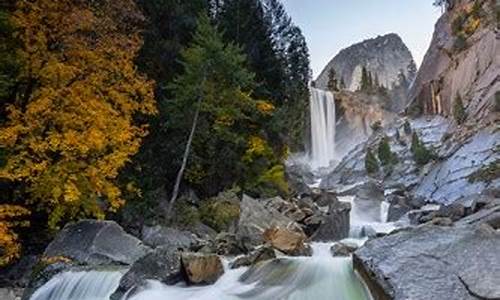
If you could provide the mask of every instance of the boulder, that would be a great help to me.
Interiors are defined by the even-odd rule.
[[[203,248],[201,248],[199,252],[210,254],[214,254],[230,256],[238,255],[249,252],[247,251],[249,250],[245,248],[235,234],[225,232],[221,232],[216,236],[214,240],[210,240]]]
[[[285,228],[273,227],[265,231],[263,235],[265,241],[269,243],[272,247],[288,255],[295,256],[310,256],[312,253],[311,248],[305,243],[306,239],[305,234],[300,232],[290,230]]]
[[[457,225],[462,225],[483,224],[487,224],[496,229],[500,229],[500,205],[494,207],[481,210],[476,213],[464,218],[457,222]]]
[[[120,300],[127,292],[130,296],[134,294],[134,289],[138,289],[145,286],[147,280],[156,280],[168,285],[175,284],[183,280],[181,269],[181,264],[180,253],[175,245],[165,245],[157,248],[152,252],[136,261],[120,280],[120,283],[118,288],[111,297],[111,300]]]
[[[286,228],[299,233],[303,233],[303,231],[299,224],[285,216],[275,209],[271,207],[266,207],[260,202],[244,194],[240,206],[240,217],[238,223],[236,235],[246,249],[250,249],[256,246],[263,244],[263,234],[265,230],[273,227]]]
[[[268,246],[264,246],[255,250],[249,254],[244,256],[239,257],[230,264],[230,269],[234,269],[246,266],[252,266],[265,261],[271,260],[276,258],[276,252],[272,247]]]
[[[302,211],[298,205],[289,201],[287,201],[282,198],[278,196],[273,198],[265,199],[261,200],[265,207],[269,209],[271,208],[279,212],[292,220],[296,222],[301,222],[306,218],[306,214]]]
[[[44,252],[44,257],[63,257],[68,258],[79,264],[95,266],[96,265],[107,265],[111,264],[126,265],[131,264],[151,251],[151,249],[143,244],[140,240],[126,233],[117,223],[110,221],[83,220],[73,224],[66,225],[63,229],[49,245]]]
[[[181,261],[182,271],[185,278],[187,284],[192,285],[207,285],[215,283],[224,273],[224,269],[221,261],[219,256],[211,254],[191,253],[182,253],[181,257]]]
[[[350,256],[353,252],[357,250],[358,246],[354,244],[349,244],[341,242],[340,242],[333,244],[330,250],[331,252],[333,257],[340,256]]]
[[[378,239],[370,240],[353,254],[355,268],[362,276],[370,287],[375,297],[379,299],[423,299],[430,300],[453,299],[500,299],[500,256],[496,249],[500,249],[500,233],[488,226],[462,226],[446,227],[427,225],[418,227],[402,230]]]
[[[197,244],[197,239],[191,232],[179,230],[171,227],[157,225],[151,227],[147,226],[143,227],[141,237],[142,240],[145,244],[154,248],[159,247],[157,246],[167,245],[181,249],[188,250]]]
[[[322,221],[317,230],[313,235],[312,238],[315,241],[320,241],[324,242],[341,240],[348,237],[350,228],[350,213],[351,207],[350,203],[343,202],[337,201],[329,204],[328,213],[322,217]]]

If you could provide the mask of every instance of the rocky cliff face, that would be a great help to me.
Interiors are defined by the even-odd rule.
[[[488,121],[490,115],[495,104],[495,95],[500,89],[500,66],[499,33],[496,27],[494,1],[480,0],[476,1],[468,0],[455,0],[450,8],[440,19],[436,24],[433,39],[409,94],[412,105],[411,110],[426,114],[438,114],[450,117],[453,113],[453,104],[458,95],[462,98],[469,120],[475,123]]]
[[[316,80],[315,83],[318,88],[326,89],[328,84],[330,70],[334,69],[339,79],[343,80],[347,89],[351,91],[357,90],[360,86],[362,71],[363,66],[375,76],[376,75],[380,84],[388,88],[392,88],[401,78],[403,74],[409,83],[414,79],[416,72],[416,67],[412,55],[400,37],[396,34],[387,34],[387,35],[376,37],[351,46],[339,52],[328,64]]]

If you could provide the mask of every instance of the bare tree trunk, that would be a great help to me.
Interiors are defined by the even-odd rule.
[[[194,117],[192,126],[186,146],[184,153],[181,167],[178,172],[172,195],[169,203],[168,212],[168,217],[170,217],[174,206],[178,196],[180,185],[187,163],[195,131],[196,131],[197,124],[201,108],[202,97],[201,95],[198,99],[196,111]]]

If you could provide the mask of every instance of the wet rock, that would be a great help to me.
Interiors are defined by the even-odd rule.
[[[128,291],[128,295],[133,295],[135,290],[137,290],[145,286],[147,280],[156,280],[168,285],[172,285],[182,281],[180,253],[175,245],[164,245],[157,248],[152,252],[136,261],[120,280],[119,286],[111,297],[111,300],[120,300]]]
[[[369,241],[354,253],[354,266],[374,290],[382,291],[386,299],[426,299],[430,300],[453,299],[496,299],[500,297],[500,255],[493,249],[500,249],[500,233],[488,226],[460,226],[446,227],[426,225],[415,228],[399,231],[381,238]]]
[[[244,194],[240,206],[240,217],[238,223],[236,234],[237,237],[245,249],[250,249],[264,243],[263,234],[265,230],[273,227],[286,228],[299,233],[303,233],[301,226],[291,219],[285,216],[275,209],[271,207],[266,207],[259,201],[252,198]]]
[[[140,240],[126,233],[116,222],[109,221],[84,220],[73,224],[66,225],[64,228],[49,245],[44,252],[44,257],[66,257],[77,263],[87,265],[104,265],[113,264],[130,265],[151,251],[151,249],[143,244]]]
[[[145,226],[142,230],[142,240],[145,244],[154,248],[159,246],[166,245],[173,246],[181,249],[188,250],[197,243],[196,237],[190,232],[186,231],[179,230],[174,228],[157,225],[158,226],[149,227]]]
[[[305,234],[284,228],[274,227],[265,231],[263,235],[264,236],[264,240],[268,243],[274,248],[288,255],[295,256],[310,256],[312,253],[311,248],[305,243],[306,239]]]
[[[235,259],[230,265],[230,269],[234,269],[246,266],[252,266],[265,261],[271,260],[276,258],[276,252],[272,247],[268,246],[264,246],[255,250],[249,254]]]
[[[185,277],[186,283],[192,285],[207,285],[215,283],[219,278],[223,275],[224,271],[222,263],[220,259],[217,255],[194,253],[182,253],[181,258],[181,264],[183,273]]]
[[[332,256],[350,256],[353,252],[357,250],[358,246],[353,244],[348,244],[341,242],[337,243],[335,243],[330,249]]]
[[[340,240],[345,238],[349,236],[350,222],[350,214],[351,206],[349,203],[343,202],[337,200],[337,201],[329,205],[328,213],[322,217],[322,221],[317,230],[313,235],[312,238],[315,241],[335,241]]]

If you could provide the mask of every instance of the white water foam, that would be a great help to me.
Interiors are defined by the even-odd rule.
[[[118,287],[120,280],[123,275],[124,271],[93,271],[71,272],[71,271],[56,275],[49,281],[35,292],[31,297],[30,300],[108,300],[111,295]]]

